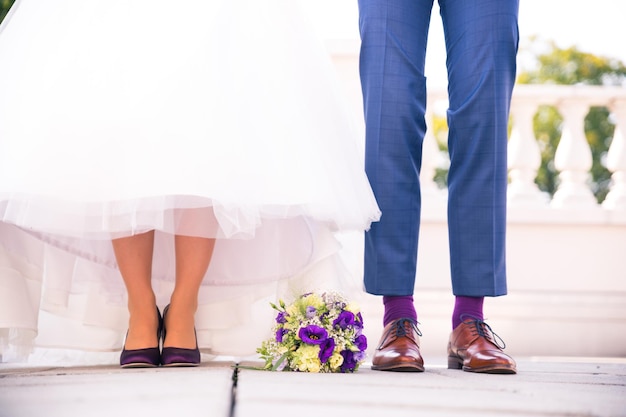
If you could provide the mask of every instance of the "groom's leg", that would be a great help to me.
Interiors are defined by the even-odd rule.
[[[503,351],[504,345],[500,345],[489,327],[483,320],[483,297],[504,295],[506,291],[505,241],[507,174],[507,131],[509,106],[515,78],[515,66],[518,37],[517,22],[518,0],[439,0],[446,41],[449,88],[449,108],[448,112],[449,146],[451,164],[448,177],[449,202],[448,213],[452,285],[456,298],[452,321],[453,328],[447,345],[448,368],[481,373],[516,374],[516,361]]]
[[[462,296],[495,296],[506,294],[505,240],[507,175],[507,131],[510,99],[515,79],[518,36],[517,20],[518,0],[439,0],[446,38],[449,81],[449,108],[448,112],[450,167],[448,179],[449,199],[448,214],[452,283],[454,294]]]
[[[365,238],[365,290],[372,294],[382,295],[385,308],[384,330],[372,360],[372,370],[423,372],[424,366],[419,347],[419,333],[412,295],[414,290],[420,213],[419,171],[421,166],[421,147],[426,127],[424,117],[426,101],[424,67],[426,43],[433,0],[359,0],[361,38],[361,77],[364,101],[366,129],[366,171],[382,213],[381,221],[373,223]]]
[[[365,256],[364,281],[366,292],[379,295],[412,295],[414,290],[420,213],[419,171],[421,164],[421,147],[426,127],[424,117],[426,101],[426,89],[424,71],[426,43],[433,0],[359,0],[361,45],[360,70],[364,102],[366,130],[366,155],[365,168],[382,213],[381,221],[373,223],[365,238]]]

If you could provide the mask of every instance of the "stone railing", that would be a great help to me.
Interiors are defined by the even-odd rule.
[[[535,209],[548,208],[577,211],[578,215],[599,221],[624,223],[626,215],[626,87],[539,85],[516,85],[511,106],[512,130],[509,141],[508,160],[510,183],[508,191],[508,204],[514,213],[520,213],[520,209]],[[601,204],[597,203],[589,185],[592,157],[591,150],[584,131],[584,119],[592,106],[608,107],[616,127],[606,161],[606,166],[613,173],[609,193]],[[535,180],[541,161],[540,149],[533,132],[533,118],[540,105],[554,105],[563,117],[562,134],[553,163],[559,172],[559,187],[552,198],[539,190]],[[432,179],[440,157],[435,138],[429,130],[424,140],[424,154],[421,179],[424,188],[429,192],[433,192],[437,186]],[[445,91],[435,91],[428,94],[428,109],[445,108],[447,97]],[[432,109],[426,119],[432,121]]]
[[[508,195],[507,263],[509,291],[507,296],[488,300],[485,304],[486,313],[492,326],[507,342],[510,353],[527,356],[555,355],[572,356],[626,356],[626,87],[535,85],[516,85],[511,106],[512,125],[508,159],[510,178]],[[453,303],[450,282],[446,212],[447,194],[433,182],[435,170],[441,164],[441,154],[430,129],[424,141],[421,177],[423,200],[415,297],[423,333],[423,349],[427,355],[443,356],[450,327],[450,314]],[[604,201],[599,205],[590,189],[591,150],[584,133],[584,119],[591,106],[606,106],[616,127],[605,164],[612,174],[610,190]],[[555,105],[563,119],[562,132],[554,163],[559,173],[559,186],[552,199],[538,189],[535,179],[541,161],[539,146],[533,132],[533,116],[541,105]],[[362,120],[362,105],[358,74],[358,50],[354,42],[329,44],[330,55],[358,120]],[[379,324],[382,313],[381,301],[376,297],[365,296],[363,310],[370,323],[370,333],[373,338],[382,330]],[[433,115],[446,108],[446,91],[430,89],[428,96],[427,124],[432,125]],[[354,251],[354,267],[359,269],[361,262],[359,249]]]

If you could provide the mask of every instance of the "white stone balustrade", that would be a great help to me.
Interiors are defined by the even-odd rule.
[[[510,181],[507,197],[509,206],[526,207],[533,207],[542,206],[548,203],[548,197],[540,191],[535,181],[541,162],[540,148],[534,136],[533,119],[537,109],[536,101],[531,98],[518,97],[511,106],[511,113],[515,121],[511,133],[508,150],[508,161]]]
[[[626,129],[626,88],[620,87],[585,86],[529,85],[516,85],[511,105],[512,129],[509,141],[508,160],[510,183],[508,193],[509,206],[517,208],[526,207],[538,208],[548,206],[564,209],[595,209],[626,210],[626,147],[623,133]],[[602,206],[598,205],[590,187],[590,172],[592,164],[591,150],[584,131],[584,120],[592,106],[604,106],[609,108],[612,119],[616,124],[615,136],[607,157],[607,167],[613,174],[610,195]],[[533,118],[540,105],[554,105],[563,117],[562,135],[556,153],[554,163],[559,173],[560,185],[551,201],[545,193],[540,192],[535,180],[541,161],[540,149],[534,136],[533,125]],[[445,92],[436,91],[429,93],[429,107],[435,107],[446,99]],[[425,146],[432,147],[428,142],[435,141],[431,133],[425,139]],[[426,182],[430,179],[422,173],[422,182]]]
[[[620,87],[588,86],[516,85],[511,111],[514,122],[514,131],[510,140],[509,153],[509,167],[513,181],[510,188],[509,203],[515,206],[519,200],[526,202],[528,189],[532,187],[529,180],[534,181],[534,177],[529,178],[530,170],[539,166],[530,167],[527,160],[534,155],[537,160],[539,150],[534,139],[531,119],[529,127],[528,117],[532,117],[540,105],[554,105],[563,117],[562,134],[555,157],[555,166],[559,173],[560,185],[550,204],[556,208],[572,208],[590,209],[599,208],[589,186],[589,179],[592,160],[591,151],[584,132],[584,119],[592,106],[604,106],[609,108],[616,123],[617,127],[606,167],[613,172],[612,197],[603,207],[611,209],[624,209],[623,199],[624,163],[626,159],[621,132],[625,126],[620,119],[626,111],[626,88]],[[519,192],[515,181],[524,183],[523,192]],[[517,178],[520,172],[524,172],[523,181]],[[514,134],[522,137],[517,139]]]

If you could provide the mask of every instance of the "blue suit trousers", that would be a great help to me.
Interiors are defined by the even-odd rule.
[[[507,294],[505,251],[507,172],[507,131],[510,101],[515,79],[518,42],[518,0],[439,0],[446,42],[449,108],[447,113],[450,166],[448,177],[448,223],[451,277],[453,294],[464,296],[495,296]],[[366,171],[382,212],[382,218],[365,235],[364,283],[367,293],[381,295],[412,295],[415,288],[421,201],[419,179],[422,157],[422,144],[425,132],[426,84],[424,72],[427,37],[434,0],[359,0],[359,21],[361,38],[360,67],[366,129]]]

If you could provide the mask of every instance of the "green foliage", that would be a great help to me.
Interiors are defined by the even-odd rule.
[[[0,23],[1,23],[8,12],[8,11],[14,2],[14,0],[0,0]]]
[[[581,51],[574,47],[563,49],[558,48],[554,42],[547,42],[547,52],[541,54],[536,57],[538,67],[533,70],[521,73],[517,81],[522,84],[537,84],[548,83],[566,85],[582,84],[591,85],[621,85],[626,75],[626,68],[621,61],[606,57],[602,57]],[[543,42],[538,39],[532,42]]]
[[[626,66],[620,61],[583,52],[574,47],[560,49],[552,42],[548,42],[546,51],[537,55],[534,69],[519,74],[518,83],[525,84],[558,84],[571,85],[575,84],[598,85],[622,85],[626,79]],[[591,172],[592,181],[591,188],[598,202],[603,201],[609,190],[611,174],[602,163],[609,149],[615,127],[609,117],[609,110],[605,107],[592,107],[585,119],[584,125],[585,133],[590,145],[593,160]],[[562,118],[557,109],[551,106],[540,106],[534,118],[534,131],[541,150],[542,162],[536,180],[540,189],[553,195],[558,186],[558,173],[554,166],[554,156],[561,136]]]
[[[447,139],[448,129],[447,122],[445,116],[433,115],[432,125],[433,133],[437,142],[439,150],[442,154],[448,155]],[[448,167],[437,167],[435,172],[434,181],[441,190],[447,186],[447,181]]]

